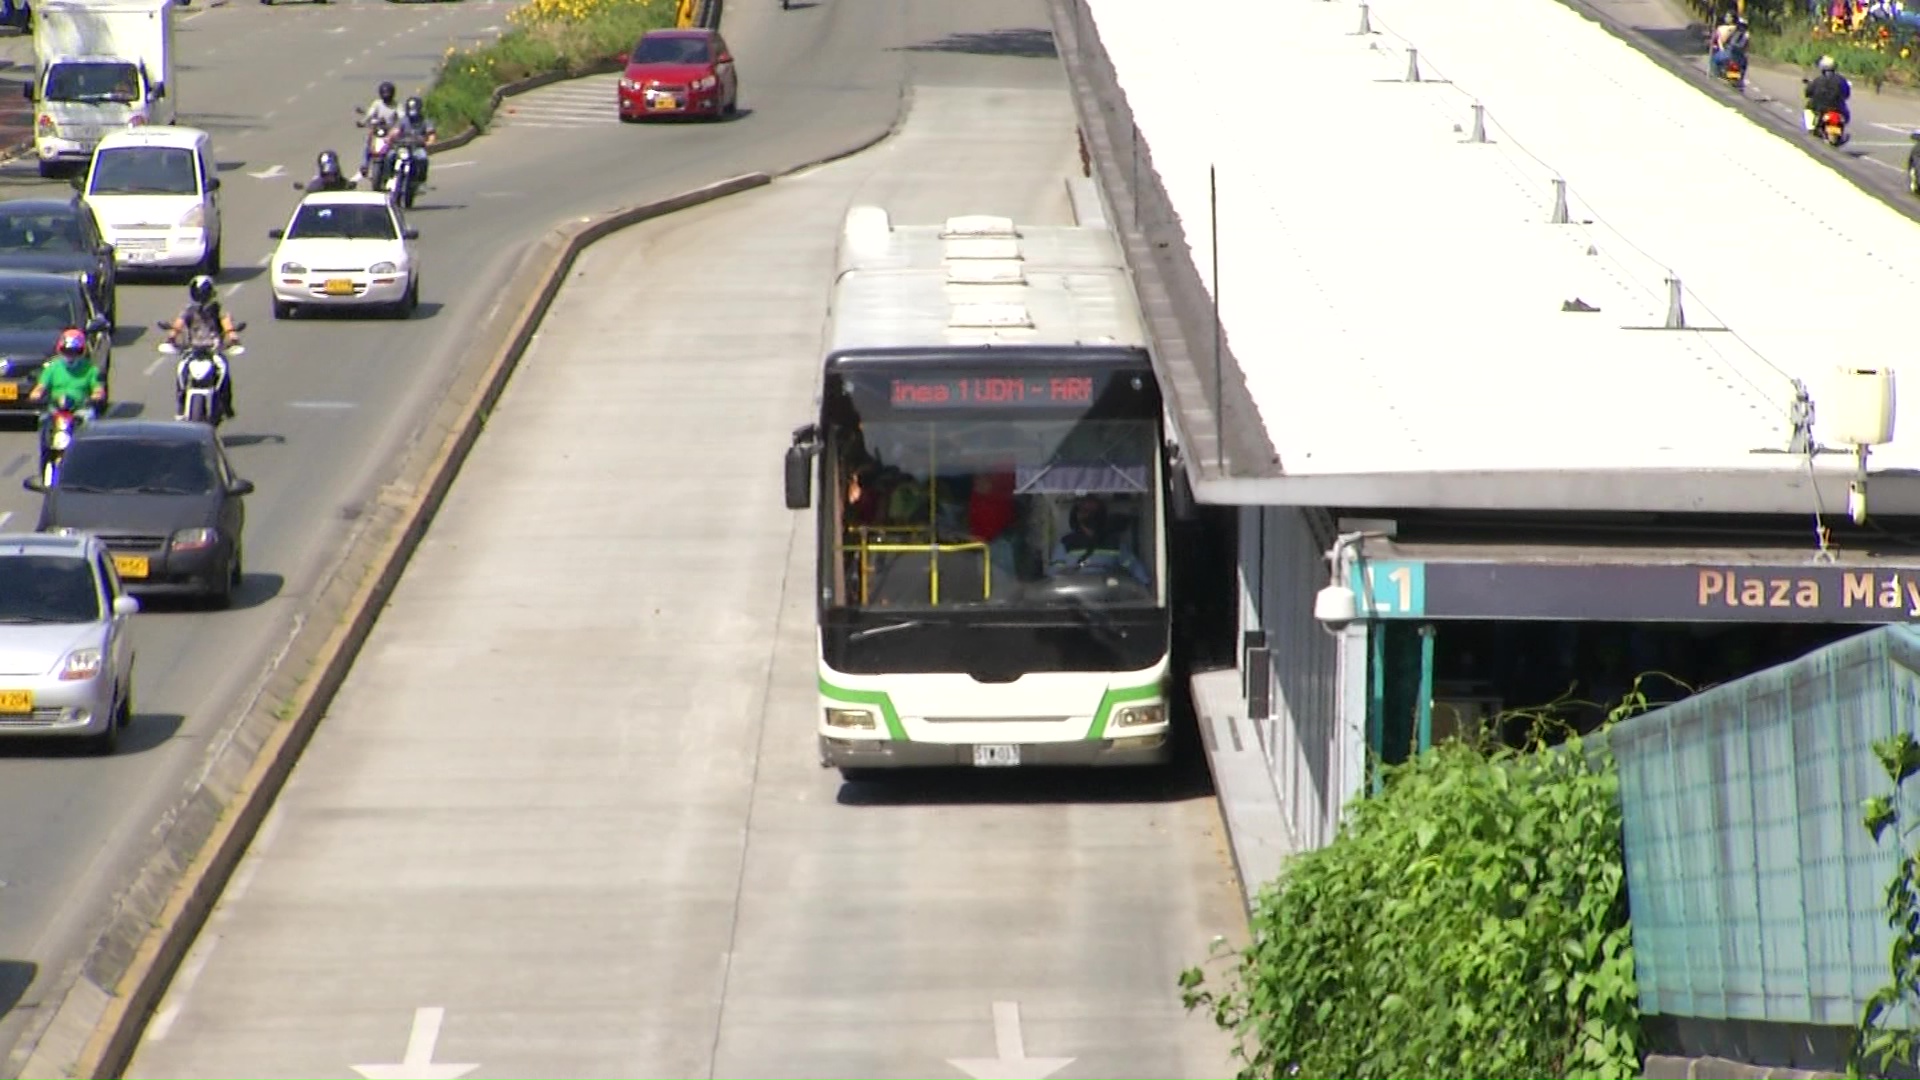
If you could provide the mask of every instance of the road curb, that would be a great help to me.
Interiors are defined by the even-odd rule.
[[[502,295],[523,297],[517,305],[498,305],[486,314],[472,352],[493,357],[466,392],[448,394],[401,474],[383,492],[297,631],[286,658],[172,822],[158,856],[147,866],[88,957],[82,975],[64,994],[21,1076],[115,1077],[124,1071],[153,1010],[347,674],[539,325],[580,252],[612,232],[772,182],[767,173],[749,173],[646,204],[569,221],[530,246]],[[309,630],[326,635],[308,657],[307,675],[292,669]],[[117,955],[126,961],[117,978],[97,979],[93,971]],[[163,899],[156,914],[130,909],[138,898]]]

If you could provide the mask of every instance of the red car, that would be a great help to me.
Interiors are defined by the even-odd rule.
[[[737,109],[738,84],[734,61],[724,40],[715,29],[670,29],[647,32],[633,49],[618,87],[619,118],[623,121],[637,121],[653,117],[700,116],[715,118],[733,115]]]

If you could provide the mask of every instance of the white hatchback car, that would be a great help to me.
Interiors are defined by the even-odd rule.
[[[374,307],[401,319],[410,316],[419,301],[419,266],[414,244],[419,231],[408,226],[383,193],[359,191],[309,193],[298,206],[286,227],[269,232],[279,243],[270,260],[274,318],[288,319],[307,307]]]

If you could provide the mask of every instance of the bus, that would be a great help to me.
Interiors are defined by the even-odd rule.
[[[881,207],[855,206],[841,231],[815,419],[795,431],[785,459],[785,501],[790,510],[815,509],[817,532],[818,735],[822,765],[867,780],[903,767],[1152,766],[1170,758],[1170,646],[1168,519],[1169,454],[1162,397],[1147,350],[1144,323],[1116,238],[1105,226],[1034,226],[987,214],[953,217],[938,225],[895,225]]]

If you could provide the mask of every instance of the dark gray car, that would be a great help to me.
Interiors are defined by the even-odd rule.
[[[111,554],[116,571],[128,592],[136,595],[197,597],[225,608],[243,577],[244,497],[255,489],[252,482],[236,477],[212,426],[182,421],[102,420],[81,426],[67,450],[53,488],[46,488],[36,474],[22,485],[44,494],[38,527],[42,532],[81,532],[99,535]]]
[[[36,197],[0,201],[0,269],[72,274],[86,286],[96,309],[112,323],[117,323],[116,280],[114,251],[101,232],[90,208],[77,193],[65,198]]]

